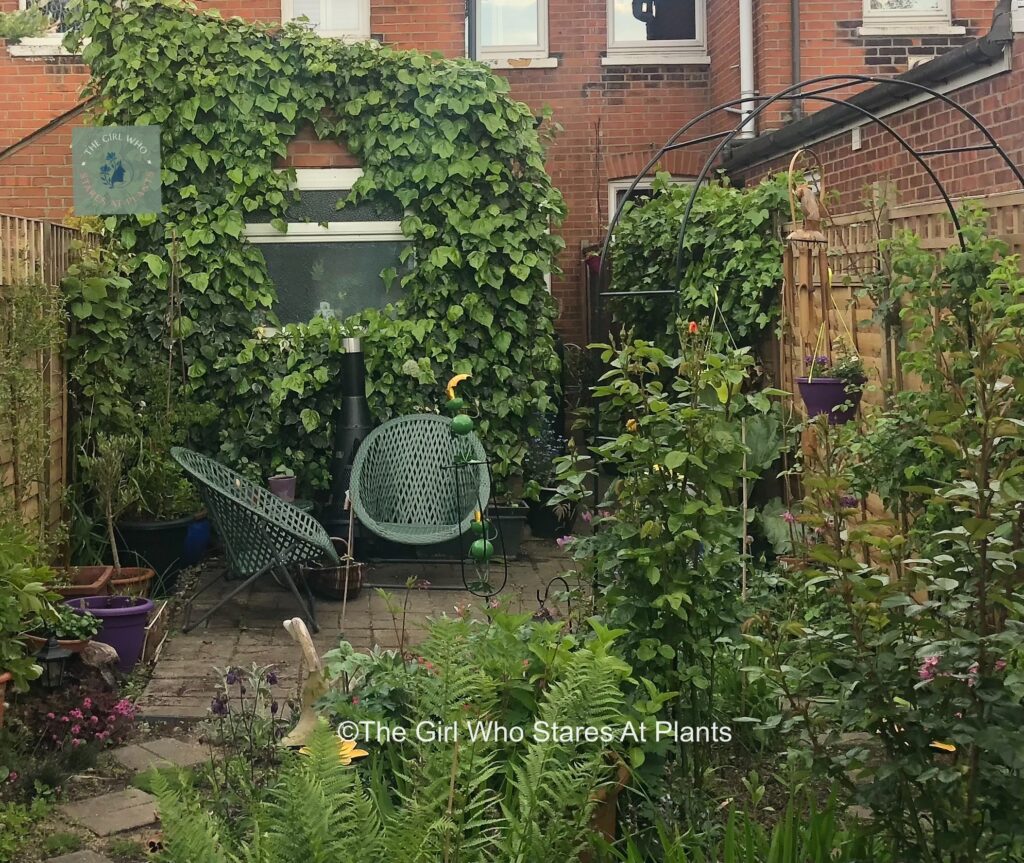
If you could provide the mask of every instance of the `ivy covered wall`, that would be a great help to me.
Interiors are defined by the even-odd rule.
[[[131,317],[122,340],[107,347],[130,370],[119,398],[140,413],[169,403],[195,417],[189,432],[193,445],[220,449],[231,461],[249,457],[264,466],[277,450],[313,443],[306,480],[321,484],[329,452],[328,425],[336,391],[341,332],[364,336],[372,410],[377,419],[436,406],[443,400],[442,383],[455,371],[474,375],[460,392],[477,404],[484,440],[503,473],[515,473],[538,415],[553,408],[558,367],[553,345],[553,305],[544,280],[562,243],[551,231],[564,216],[564,204],[544,170],[543,151],[531,110],[509,97],[507,83],[476,63],[318,37],[300,27],[225,21],[177,0],[139,0],[123,11],[113,0],[82,0],[75,12],[82,56],[91,68],[100,124],[159,124],[162,128],[164,208],[159,216],[108,217],[103,223],[131,286]],[[292,171],[274,171],[292,138],[307,125],[321,138],[341,140],[363,165],[363,175],[340,207],[389,195],[402,202],[409,271],[400,277],[403,300],[338,323],[288,326],[269,341],[256,335],[263,324],[274,324],[275,292],[260,251],[245,240],[247,214],[267,210],[281,229],[286,208],[294,199]],[[103,328],[101,300],[75,312],[80,332]],[[85,350],[76,358],[79,381],[109,371]]]

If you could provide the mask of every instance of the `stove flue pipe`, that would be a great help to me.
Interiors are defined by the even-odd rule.
[[[364,357],[359,338],[346,338],[343,342],[344,354],[342,361],[341,390],[341,401],[336,414],[334,438],[334,451],[331,464],[331,495],[333,515],[341,518],[346,492],[348,491],[354,458],[362,442],[374,426],[366,398],[366,377]]]

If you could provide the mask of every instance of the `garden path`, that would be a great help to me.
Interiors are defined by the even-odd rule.
[[[210,621],[187,634],[180,631],[180,622],[165,643],[148,684],[137,704],[140,717],[149,721],[192,721],[206,717],[219,680],[217,669],[231,666],[274,665],[282,694],[296,691],[300,651],[282,627],[282,621],[298,614],[293,597],[265,578],[223,607]],[[322,630],[313,638],[321,653],[334,647],[343,637],[359,649],[398,647],[404,618],[406,644],[414,644],[423,637],[427,619],[468,603],[479,606],[484,600],[466,591],[436,589],[443,585],[461,585],[460,567],[426,562],[373,565],[368,576],[371,584],[394,584],[389,600],[366,588],[347,607],[342,627],[342,602],[317,602],[317,615]],[[509,564],[508,584],[500,596],[515,611],[537,611],[537,590],[543,593],[549,581],[569,568],[570,561],[549,541],[524,541],[524,555]],[[205,592],[192,612],[196,617],[235,586],[229,581]],[[200,576],[204,583],[221,575],[222,561],[207,565]],[[406,591],[402,588],[410,576],[430,581],[431,587]],[[502,577],[502,567],[499,561],[492,563],[492,582]]]

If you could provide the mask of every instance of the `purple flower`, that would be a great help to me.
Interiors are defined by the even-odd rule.
[[[556,539],[556,543],[559,548],[563,548],[573,542],[575,538],[570,535],[566,535]]]
[[[278,684],[279,680],[278,675],[272,670],[267,673],[266,678],[267,684],[273,686]]]
[[[858,505],[858,498],[849,494],[845,494],[840,497],[840,505],[846,508],[856,508]]]
[[[270,712],[272,716],[276,716],[279,709],[279,705],[276,700],[271,702],[270,707]]]
[[[223,695],[219,695],[211,701],[210,711],[217,716],[224,716],[228,714],[227,701]]]
[[[234,685],[239,682],[240,677],[238,668],[229,668],[225,678],[226,685]]]

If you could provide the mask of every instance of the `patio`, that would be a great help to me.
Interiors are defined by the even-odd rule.
[[[181,620],[177,618],[156,662],[151,679],[138,702],[140,717],[149,721],[189,721],[207,718],[220,675],[215,669],[272,665],[280,680],[281,691],[292,693],[297,683],[301,652],[282,627],[283,620],[299,614],[290,595],[267,578],[241,593],[204,624],[187,634],[181,631]],[[472,604],[479,607],[485,600],[466,591],[436,588],[460,584],[461,577],[458,565],[414,562],[378,564],[369,569],[371,584],[393,584],[389,600],[372,588],[362,590],[348,605],[342,627],[342,602],[317,601],[319,632],[312,637],[321,654],[337,645],[343,638],[359,649],[399,647],[404,611],[407,646],[423,638],[427,619],[454,611],[454,606]],[[508,586],[495,598],[514,612],[532,613],[538,609],[537,591],[543,592],[552,578],[565,572],[571,562],[552,542],[535,540],[524,543],[525,554],[509,563]],[[203,593],[192,612],[195,619],[235,586],[225,581]],[[223,557],[206,561],[199,573],[201,585],[218,578],[223,570]],[[404,591],[404,582],[411,576],[430,581],[430,587]],[[501,579],[501,561],[493,562],[492,579]]]

